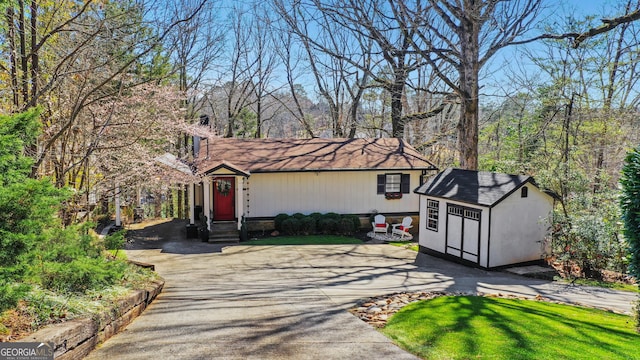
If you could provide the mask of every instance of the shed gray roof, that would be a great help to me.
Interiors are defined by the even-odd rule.
[[[491,207],[498,203],[526,183],[536,186],[532,177],[524,175],[511,175],[509,174],[448,168],[447,169],[428,180],[427,182],[415,190],[416,193],[434,197],[444,198],[474,204],[482,205]]]

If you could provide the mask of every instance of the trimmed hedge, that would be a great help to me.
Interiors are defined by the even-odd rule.
[[[332,212],[324,214],[316,212],[308,215],[297,213],[292,215],[284,214],[278,214],[274,219],[275,229],[287,235],[296,235],[327,234],[350,235],[358,231],[360,227],[360,221],[357,215],[350,214],[342,215]]]
[[[282,213],[277,215],[276,216],[274,219],[274,226],[276,230],[282,232],[283,230],[282,226],[282,222],[290,217],[288,214]]]

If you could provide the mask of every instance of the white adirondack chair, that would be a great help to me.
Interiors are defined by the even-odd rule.
[[[372,222],[373,230],[374,233],[383,233],[387,234],[389,225],[390,224],[386,223],[386,219],[384,215],[379,214],[374,217],[374,222]]]
[[[399,235],[402,240],[405,236],[409,236],[410,237],[409,229],[413,227],[411,224],[412,222],[412,218],[408,216],[403,218],[402,223],[396,224],[392,224],[392,234]]]

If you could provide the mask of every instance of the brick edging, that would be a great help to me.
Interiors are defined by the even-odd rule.
[[[125,298],[120,300],[108,311],[92,318],[82,318],[48,326],[18,341],[23,342],[54,342],[54,358],[63,360],[70,359],[81,359],[88,355],[97,345],[105,341],[122,330],[134,319],[141,314],[163,289],[164,280],[156,280],[144,289],[136,290]]]

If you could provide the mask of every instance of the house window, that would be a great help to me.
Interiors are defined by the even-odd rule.
[[[525,198],[528,197],[528,187],[525,186],[521,188],[521,198]]]
[[[426,228],[434,231],[438,231],[439,204],[439,202],[435,200],[427,200],[427,215]]]
[[[410,174],[394,173],[390,173],[388,174],[381,174],[377,175],[377,194],[400,193],[410,193]]]

